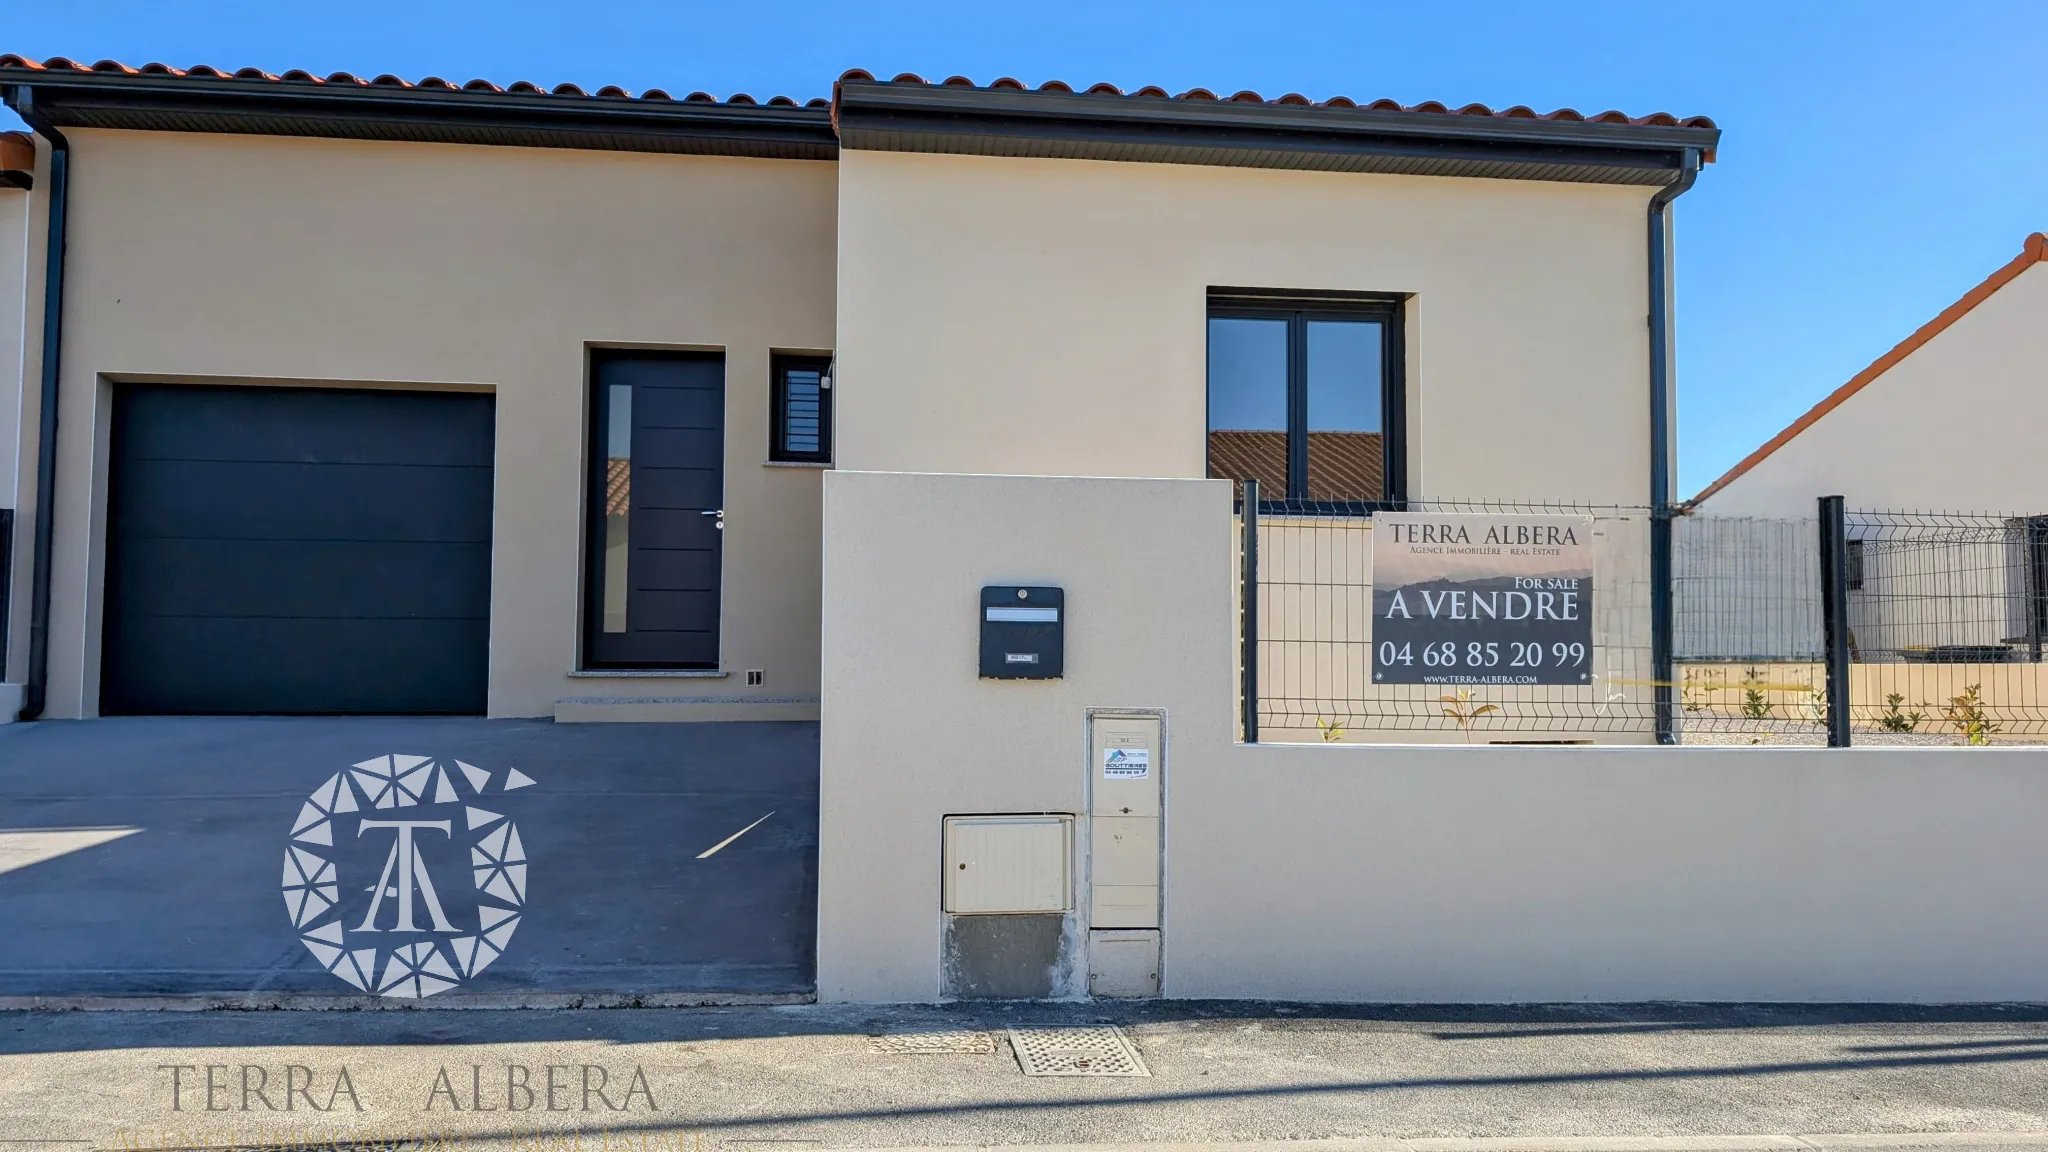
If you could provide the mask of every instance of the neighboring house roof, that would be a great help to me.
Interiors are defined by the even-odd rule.
[[[1662,185],[1677,179],[1686,152],[1711,162],[1720,132],[1706,117],[1577,112],[1381,101],[1362,105],[1343,96],[1317,102],[1292,93],[1270,101],[1249,91],[1221,99],[1199,87],[1173,97],[1155,86],[1128,93],[1103,83],[1081,92],[1058,80],[1030,89],[1007,77],[983,87],[957,76],[937,85],[907,73],[885,83],[858,69],[842,75],[829,102],[691,94],[679,100],[658,89],[635,96],[613,85],[588,93],[576,85],[498,84],[331,73],[144,65],[0,55],[0,84],[28,90],[35,106],[58,126],[409,140],[831,159],[841,145],[861,149],[1038,156]]]
[[[1694,508],[1741,477],[1830,412],[1948,328],[2037,263],[2048,262],[2048,235],[2035,233],[2028,236],[2020,254],[1837,389],[1686,503]]]

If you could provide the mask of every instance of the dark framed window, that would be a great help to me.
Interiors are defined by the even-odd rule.
[[[1398,297],[1224,289],[1213,289],[1209,298],[1207,345],[1207,473],[1210,477],[1259,481],[1262,506],[1278,510],[1312,510],[1361,514],[1404,505],[1406,475],[1402,303]]]
[[[583,660],[585,667],[714,668],[718,667],[723,515],[724,359],[718,354],[670,354],[601,350],[592,354]]]
[[[829,357],[778,354],[771,358],[771,429],[770,460],[781,462],[829,463],[832,458],[832,420],[831,361]]]

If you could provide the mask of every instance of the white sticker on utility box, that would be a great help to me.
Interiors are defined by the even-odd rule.
[[[1105,736],[1103,756],[1103,774],[1105,779],[1143,779],[1149,777],[1150,748],[1144,735],[1111,733]]]

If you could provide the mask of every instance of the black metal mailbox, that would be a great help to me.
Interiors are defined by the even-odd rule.
[[[980,677],[1000,679],[1056,679],[1063,675],[1064,592],[1060,587],[985,586],[981,592]]]

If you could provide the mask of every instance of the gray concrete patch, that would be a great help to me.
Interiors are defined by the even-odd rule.
[[[457,992],[480,1004],[572,1003],[585,996],[613,1004],[680,993],[792,998],[808,993],[814,977],[817,805],[816,724],[569,725],[462,718],[124,718],[0,727],[0,832],[63,828],[140,828],[136,833],[0,872],[0,998],[42,997],[80,1006],[111,997],[172,997],[191,1004],[347,1003],[354,990],[321,967],[297,938],[280,897],[279,861],[306,796],[331,774],[373,756],[398,751],[453,758],[501,772],[514,766],[538,782],[512,798],[532,865],[532,891],[519,929],[502,958]],[[772,810],[773,816],[707,860],[697,855]]]
[[[1350,1140],[1423,1152],[1682,1152],[1685,1148],[2040,1147],[2048,1112],[2048,1010],[1634,1006],[1599,1008],[1349,1008],[1271,1004],[1123,1003],[878,1009],[818,1005],[677,1010],[321,1013],[93,1013],[0,1015],[0,1139],[83,1142],[78,1147],[220,1148],[225,1133],[252,1144],[421,1132],[458,1137],[446,1146],[553,1152],[775,1152],[813,1148],[1169,1145]],[[1103,1023],[1123,1026],[1153,1073],[1152,1078],[1025,1078],[1004,1041],[985,1051],[885,1051],[871,1035],[1002,1033],[1011,1025]],[[325,1105],[343,1068],[353,1089],[329,1111],[242,1106],[243,1075],[270,1086],[297,1075]],[[622,1109],[620,1088],[639,1073],[646,1093]],[[204,1108],[208,1065],[216,1066],[215,1112]],[[584,1075],[607,1086],[605,1099],[582,1097]],[[549,1066],[555,1069],[557,1109],[544,1105]],[[173,1107],[171,1065],[184,1093]],[[507,1081],[540,1091],[528,1102]]]

